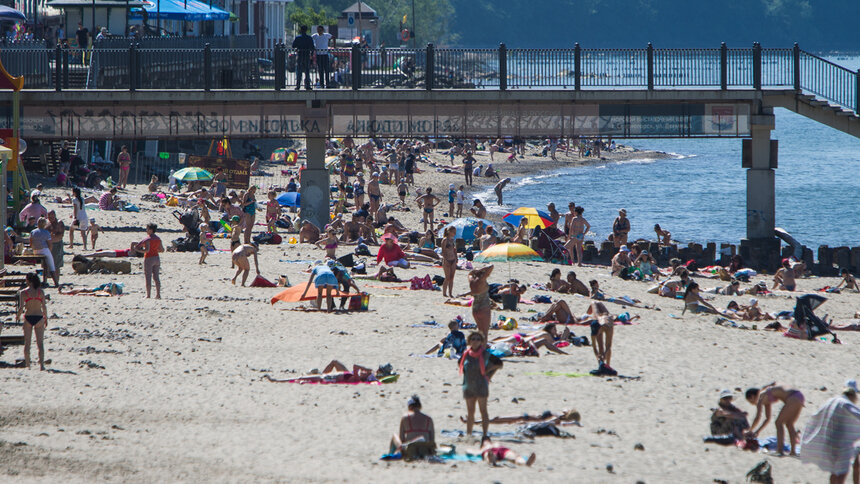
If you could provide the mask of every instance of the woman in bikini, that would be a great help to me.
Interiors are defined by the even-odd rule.
[[[294,378],[283,380],[273,378],[267,374],[263,377],[272,382],[303,383],[357,383],[377,381],[377,374],[371,369],[358,365],[353,365],[352,372],[342,363],[337,360],[331,360],[321,373],[316,369],[311,371],[311,374]]]
[[[487,435],[482,438],[480,453],[482,457],[491,465],[495,465],[500,462],[509,461],[518,465],[531,466],[536,461],[536,456],[534,452],[526,459],[510,449],[499,444],[493,443]]]
[[[789,435],[790,455],[796,456],[797,431],[794,426],[798,419],[805,402],[804,395],[798,390],[773,382],[761,388],[749,388],[744,395],[749,403],[756,406],[756,413],[750,428],[750,435],[757,437],[764,428],[770,422],[772,413],[772,404],[781,400],[784,404],[777,417],[775,423],[777,431],[777,455],[784,456],[784,440],[786,427]],[[756,426],[761,418],[763,407],[765,419],[757,429]]]
[[[413,395],[407,402],[408,411],[401,419],[398,433],[392,436],[389,453],[400,452],[405,460],[410,460],[427,457],[435,454],[436,449],[434,424],[432,418],[421,412],[422,406],[418,395]]]
[[[336,252],[338,245],[338,241],[334,229],[328,228],[326,231],[327,238],[317,241],[315,244],[318,248],[324,248],[326,252],[326,258],[336,259]],[[323,247],[320,247],[320,244],[324,244]]]
[[[540,322],[556,321],[562,324],[569,324],[576,323],[578,319],[565,301],[561,299],[557,299],[545,312],[544,315],[537,321]]]
[[[123,145],[121,151],[118,155],[116,160],[120,170],[118,186],[124,189],[126,188],[130,171],[131,162],[132,160],[128,150],[127,146]]]
[[[457,268],[457,262],[458,260],[455,241],[454,238],[456,234],[456,227],[450,226],[445,230],[443,239],[441,243],[441,252],[444,277],[445,279],[442,286],[443,297],[454,297],[453,292],[453,286],[454,278]]]
[[[241,204],[243,213],[244,237],[244,243],[248,245],[251,241],[251,236],[255,221],[257,205],[255,195],[257,188],[256,186],[251,186],[245,194],[243,195]]]
[[[794,269],[790,266],[790,262],[787,258],[782,260],[782,267],[774,274],[774,283],[772,289],[776,289],[790,291],[794,291],[796,288],[796,274]]]
[[[561,275],[561,270],[558,268],[556,268],[551,271],[548,287],[550,291],[566,293],[569,289],[568,285],[566,281],[562,280]]]
[[[537,331],[529,333],[518,333],[510,336],[506,336],[495,338],[490,342],[497,343],[509,343],[515,345],[523,343],[532,351],[535,356],[540,356],[537,348],[544,347],[550,351],[559,354],[568,354],[556,347],[556,342],[562,341],[566,341],[570,335],[570,331],[566,328],[560,336],[558,333],[556,324],[550,323]]]
[[[558,413],[547,410],[540,414],[534,415],[525,414],[510,416],[500,416],[494,417],[488,422],[491,424],[510,424],[540,422],[551,423],[557,425],[574,424],[578,424],[581,418],[579,412],[575,410],[564,409]],[[461,421],[465,423],[465,418],[461,417]],[[483,423],[476,420],[476,424]]]
[[[690,282],[686,289],[683,297],[685,304],[682,314],[688,310],[690,310],[693,314],[702,313],[719,314],[719,311],[712,305],[703,299],[700,293],[700,289],[698,283],[694,282]]]
[[[487,281],[494,268],[493,264],[483,268],[471,270],[468,277],[470,288],[470,292],[473,297],[472,308],[472,314],[477,326],[478,330],[483,336],[486,341],[488,338],[488,334],[492,312],[492,302],[489,296],[489,285]]]
[[[24,334],[24,359],[26,368],[30,368],[30,350],[33,332],[35,331],[40,370],[45,370],[44,359],[44,335],[47,325],[48,317],[45,300],[45,296],[39,277],[34,273],[28,273],[26,277],[27,287],[18,292],[19,302],[16,314],[16,322],[20,322],[22,312],[24,316],[23,330]]]
[[[487,406],[487,400],[489,392],[489,384],[492,373],[490,369],[489,353],[486,349],[486,340],[482,333],[474,331],[469,334],[467,341],[468,347],[459,360],[459,371],[463,378],[463,394],[467,408],[466,435],[470,438],[474,422],[476,403],[479,408],[481,415],[483,436],[487,436],[489,421]]]

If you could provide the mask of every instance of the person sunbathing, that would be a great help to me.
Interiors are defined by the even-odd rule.
[[[137,248],[138,244],[135,242],[131,242],[129,249],[117,250],[102,250],[87,254],[81,254],[80,257],[89,258],[113,258],[136,257],[142,257],[142,254],[137,252]]]
[[[505,284],[494,283],[489,285],[489,295],[492,300],[501,303],[504,295],[510,295],[521,296],[527,292],[527,286],[519,284],[519,281],[511,279]]]
[[[65,295],[100,295],[110,296],[121,295],[123,291],[123,285],[110,282],[92,288],[72,289],[62,290],[62,286],[58,292]]]
[[[283,380],[273,378],[268,375],[264,375],[269,381],[273,382],[326,383],[357,383],[378,381],[377,376],[379,370],[376,372],[368,368],[358,365],[353,365],[352,372],[342,363],[337,360],[333,360],[326,365],[322,372],[316,369],[312,370],[308,375],[301,376],[296,378]]]
[[[857,282],[855,278],[847,268],[843,268],[840,272],[842,279],[835,289],[840,289],[844,285],[846,290],[852,289],[857,292],[860,292],[860,287]]]
[[[575,410],[564,409],[558,413],[547,410],[540,414],[533,415],[525,414],[510,416],[498,416],[488,420],[488,424],[512,424],[536,422],[549,423],[556,425],[579,425],[580,419],[581,418],[579,412]],[[465,423],[465,418],[461,416],[461,421]],[[477,425],[482,423],[480,420],[475,422]]]
[[[567,341],[570,335],[569,329],[565,328],[561,335],[558,334],[555,324],[550,323],[546,325],[540,330],[529,333],[518,333],[513,335],[498,337],[489,341],[492,343],[508,343],[514,345],[522,343],[529,347],[537,357],[539,355],[538,348],[544,347],[553,352],[559,354],[568,354],[556,347],[556,342],[563,341]]]
[[[749,424],[747,416],[747,412],[741,410],[732,403],[733,397],[731,390],[726,389],[721,391],[719,398],[718,405],[713,411],[711,418],[711,435],[717,436],[731,434],[737,440],[743,440],[743,433],[749,429]]]
[[[562,324],[570,324],[578,322],[578,320],[566,302],[559,298],[556,302],[552,303],[545,313],[538,321],[539,322],[557,321]]]
[[[561,277],[561,271],[559,268],[555,268],[551,271],[549,282],[547,286],[550,291],[567,293],[569,286]]]
[[[702,313],[719,314],[719,311],[712,305],[703,299],[700,294],[698,282],[691,282],[686,289],[683,297],[685,304],[682,314],[688,310],[690,310],[693,314]]]
[[[566,276],[567,290],[566,292],[572,294],[579,294],[587,297],[591,295],[589,290],[582,281],[578,279],[576,273],[573,271],[569,271]]]
[[[782,259],[782,266],[775,274],[773,280],[774,281],[772,289],[777,289],[789,291],[794,291],[796,288],[796,274],[795,269],[791,267],[789,259]]]
[[[732,296],[741,295],[740,282],[736,280],[732,280],[730,284],[724,287],[719,287],[711,288],[703,290],[703,292],[712,294]]]
[[[526,459],[521,456],[510,449],[499,444],[493,443],[489,436],[483,436],[481,444],[481,448],[478,452],[470,451],[466,452],[475,455],[479,454],[491,465],[495,465],[500,462],[508,461],[519,465],[532,466],[536,459],[536,455],[533,453]]]
[[[308,220],[304,220],[300,223],[299,238],[299,243],[309,243],[313,244],[317,242],[320,238],[320,230]]]
[[[453,354],[459,357],[465,350],[467,346],[465,335],[459,330],[460,322],[457,318],[448,323],[449,334],[424,354],[429,355],[435,353],[439,356],[443,356],[445,348],[451,348]]]
[[[422,406],[418,395],[413,395],[407,402],[408,411],[401,419],[398,433],[391,437],[389,453],[400,452],[406,461],[432,456],[436,453],[435,432],[432,418],[421,412]]]
[[[648,305],[637,299],[632,298],[628,296],[622,296],[618,298],[606,296],[599,288],[599,284],[597,280],[589,280],[590,290],[589,297],[594,300],[610,302],[626,306],[648,309],[655,309],[657,306]]]

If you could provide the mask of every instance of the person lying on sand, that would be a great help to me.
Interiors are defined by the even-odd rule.
[[[368,368],[358,365],[353,365],[351,372],[345,365],[337,360],[331,360],[321,373],[316,368],[307,375],[296,378],[283,380],[273,378],[268,375],[263,376],[272,382],[304,382],[313,383],[317,382],[336,383],[356,383],[378,381],[377,375],[380,371],[375,372]]]
[[[536,459],[536,455],[533,453],[529,455],[528,459],[524,458],[510,449],[499,444],[493,443],[489,436],[483,436],[481,444],[481,448],[477,452],[467,450],[467,453],[475,455],[479,454],[491,465],[495,466],[497,463],[506,461],[514,463],[518,465],[532,466]]]
[[[558,333],[556,324],[551,323],[546,325],[540,330],[528,333],[520,333],[508,336],[497,337],[489,342],[494,343],[507,343],[512,344],[524,343],[531,348],[536,356],[539,356],[538,347],[544,347],[553,352],[559,354],[568,354],[556,347],[556,342],[563,341],[567,341],[571,333],[566,327],[561,335]]]
[[[712,294],[732,296],[741,295],[740,285],[740,281],[732,280],[730,284],[723,287],[719,287],[711,288],[703,290],[703,292]]]
[[[417,395],[413,395],[407,402],[407,412],[401,419],[398,433],[391,437],[389,453],[400,452],[405,460],[409,461],[435,455],[436,449],[434,424],[432,418],[421,412],[422,406],[420,399]]]
[[[137,252],[137,248],[138,244],[135,242],[131,242],[129,249],[117,250],[102,250],[87,254],[82,254],[77,257],[92,258],[114,258],[137,257],[142,257],[142,254]]]
[[[578,425],[581,419],[579,412],[575,410],[564,409],[557,413],[547,410],[540,414],[530,415],[528,413],[512,416],[497,416],[489,420],[489,424],[512,424],[536,422],[551,423],[557,425]],[[461,416],[460,420],[465,423],[465,418]],[[481,421],[476,421],[475,424],[481,424]]]
[[[606,296],[599,288],[599,284],[597,280],[589,280],[590,290],[589,297],[594,300],[610,302],[626,306],[648,309],[657,309],[656,306],[648,305],[637,299],[632,298],[628,296],[623,296],[618,298]]]

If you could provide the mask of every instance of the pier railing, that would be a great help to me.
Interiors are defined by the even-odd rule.
[[[466,49],[438,48],[431,44],[419,49],[366,49],[358,47],[331,49],[329,56],[334,86],[347,89],[387,88],[392,89],[611,89],[616,88],[649,89],[791,89],[808,92],[860,114],[860,72],[848,69],[799,48],[764,48],[758,44],[743,48],[730,48],[723,44],[717,48],[689,49],[661,49],[650,45],[640,49],[585,49],[577,45],[564,49],[512,49],[502,44],[496,49]],[[283,44],[268,49],[224,47],[207,43],[199,48],[165,48],[130,44],[123,46],[115,42],[108,47],[99,45],[89,50],[59,47],[48,49],[29,44],[0,46],[0,58],[11,75],[26,75],[25,88],[58,90],[80,88],[81,69],[87,69],[82,59],[92,56],[91,89],[266,89],[283,90],[294,86],[299,53]],[[317,79],[315,60],[311,60],[312,78]]]

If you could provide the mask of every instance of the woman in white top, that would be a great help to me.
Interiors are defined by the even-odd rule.
[[[73,210],[73,221],[70,227],[69,233],[70,243],[69,248],[73,248],[74,244],[73,240],[75,230],[80,230],[84,250],[87,250],[87,232],[89,228],[89,222],[85,207],[83,197],[82,199],[80,188],[76,187],[73,190],[72,198]]]

